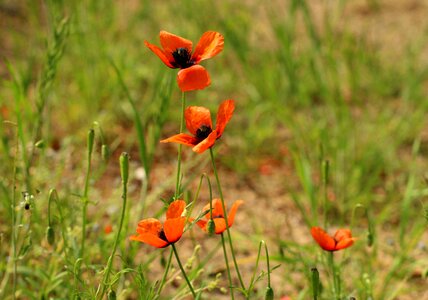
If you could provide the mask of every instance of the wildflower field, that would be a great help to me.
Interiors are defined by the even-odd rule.
[[[416,300],[428,298],[428,0],[354,0],[318,1],[298,0],[152,1],[148,0],[98,1],[0,1],[0,299],[327,299]]]

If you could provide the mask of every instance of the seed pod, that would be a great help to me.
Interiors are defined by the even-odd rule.
[[[55,233],[52,227],[50,226],[48,226],[46,232],[46,237],[49,244],[50,246],[54,245],[55,241]]]
[[[265,300],[273,300],[274,298],[274,292],[272,288],[271,287],[267,287],[265,293]]]

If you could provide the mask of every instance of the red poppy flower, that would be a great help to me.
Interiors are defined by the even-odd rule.
[[[137,234],[130,237],[131,240],[138,241],[151,245],[158,248],[163,248],[171,244],[176,242],[181,238],[186,221],[186,217],[181,216],[185,208],[186,204],[183,200],[176,200],[170,204],[166,213],[166,220],[163,225],[159,220],[153,218],[145,219],[140,221],[136,230]]]
[[[111,224],[109,224],[105,226],[104,229],[104,233],[106,234],[110,234],[113,230],[113,228]]]
[[[160,31],[160,40],[163,50],[156,46],[145,41],[145,45],[161,59],[164,64],[170,68],[180,68],[177,77],[178,85],[182,91],[187,91],[203,89],[210,85],[210,78],[208,73],[199,63],[203,60],[213,57],[223,50],[224,42],[224,38],[220,33],[212,31],[205,32],[200,39],[192,55],[192,42],[188,40],[165,31]]]
[[[340,229],[336,231],[336,232],[333,238],[324,231],[324,230],[319,227],[312,227],[311,233],[316,242],[320,245],[321,248],[327,251],[336,251],[350,247],[356,239],[352,237],[351,231],[348,229]]]
[[[235,108],[233,100],[224,100],[219,107],[217,115],[216,127],[213,131],[212,126],[213,128],[210,112],[207,108],[203,107],[193,106],[188,107],[185,111],[185,115],[186,127],[193,136],[184,133],[178,134],[166,139],[160,141],[163,143],[173,142],[192,147],[194,152],[201,153],[210,148],[214,145],[215,141],[221,137],[226,126],[233,114]]]
[[[220,199],[213,199],[212,206],[212,215],[215,226],[215,234],[219,234],[223,233],[226,229],[226,223],[222,206]],[[238,207],[244,203],[243,199],[235,201],[230,210],[228,216],[228,223],[229,229],[233,225],[235,216],[237,211]],[[206,220],[200,219],[202,220],[197,221],[197,225],[205,231],[208,231],[207,225],[210,218],[210,213],[208,212],[205,216]],[[203,209],[204,212],[210,209],[210,205],[208,203]]]

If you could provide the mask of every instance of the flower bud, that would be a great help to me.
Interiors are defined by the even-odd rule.
[[[48,226],[46,230],[46,237],[49,244],[50,245],[52,246],[55,242],[55,233],[52,227],[50,226]]]
[[[87,142],[88,150],[89,155],[91,155],[92,151],[93,151],[94,139],[95,135],[95,131],[92,129],[91,128],[88,132]]]
[[[125,152],[123,152],[120,157],[120,168],[121,176],[123,184],[127,184],[128,183],[129,173],[129,154]]]
[[[213,219],[209,219],[207,225],[207,231],[209,235],[213,235],[215,232],[215,223]]]
[[[108,146],[104,144],[103,144],[101,148],[101,152],[102,160],[105,162],[107,162],[110,156],[110,152]]]
[[[274,292],[272,288],[271,287],[267,287],[265,293],[265,300],[273,300],[274,298]]]
[[[40,140],[35,143],[35,147],[40,149],[44,148],[45,144],[44,140],[42,140],[44,139]]]
[[[110,300],[116,300],[117,296],[116,298],[116,294],[114,290],[110,290],[107,296],[107,299]]]

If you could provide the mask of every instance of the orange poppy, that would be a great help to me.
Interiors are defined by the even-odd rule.
[[[140,221],[136,230],[137,234],[130,237],[131,240],[142,242],[158,248],[163,248],[178,241],[181,238],[186,221],[186,217],[183,217],[182,214],[187,204],[182,200],[176,200],[170,204],[166,213],[166,220],[163,225],[159,220],[152,218],[145,219]]]
[[[180,68],[177,77],[178,85],[182,91],[187,91],[203,89],[210,85],[210,78],[208,73],[199,63],[203,60],[213,57],[223,50],[224,42],[224,38],[220,33],[212,31],[205,32],[200,39],[192,55],[192,49],[193,45],[191,41],[165,31],[160,31],[160,40],[163,50],[156,46],[145,41],[145,45],[161,59],[164,64],[170,68]]]
[[[352,237],[351,231],[348,229],[341,229],[337,230],[334,236],[332,237],[325,232],[324,230],[319,227],[311,227],[311,233],[316,242],[320,245],[321,248],[327,251],[336,251],[347,248],[353,245],[353,244],[356,239]]]
[[[172,142],[181,144],[192,147],[194,152],[201,153],[210,148],[215,144],[216,140],[221,137],[226,126],[233,114],[235,108],[233,100],[224,100],[219,107],[217,115],[216,127],[213,131],[212,126],[213,128],[210,112],[207,108],[203,107],[193,106],[186,108],[185,115],[186,126],[188,130],[193,136],[184,133],[178,134],[166,139],[160,141],[163,143],[167,143]]]
[[[212,215],[215,226],[215,234],[219,234],[223,233],[226,229],[226,223],[222,206],[220,199],[213,199],[212,206]],[[244,203],[243,199],[235,201],[230,210],[228,216],[228,223],[229,229],[233,225],[235,216],[237,211],[238,207]],[[210,213],[208,212],[205,216],[206,220],[202,219],[197,221],[197,225],[205,231],[208,231],[207,225],[210,218]],[[210,205],[208,203],[203,209],[204,212],[210,209]]]

